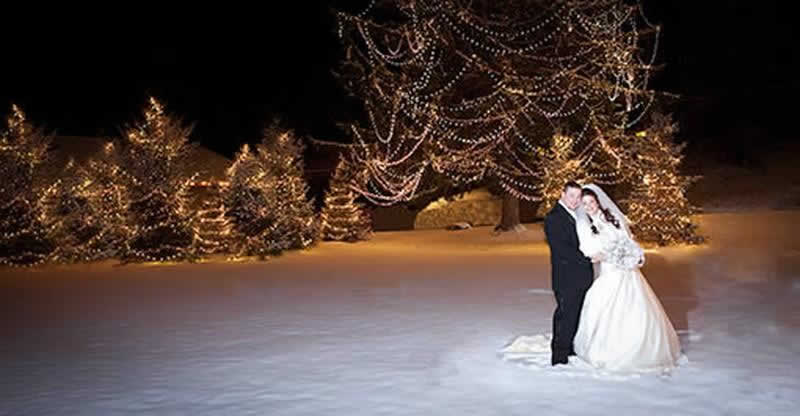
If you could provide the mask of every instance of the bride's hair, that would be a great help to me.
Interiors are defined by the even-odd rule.
[[[590,196],[594,199],[598,206],[600,211],[602,212],[607,222],[611,223],[618,229],[620,228],[620,224],[618,220],[613,215],[610,210],[604,207],[600,204],[596,193],[592,190],[587,188],[582,188],[582,196]],[[589,220],[591,225],[591,229],[594,234],[599,234],[598,230],[594,224],[592,218],[587,214]]]

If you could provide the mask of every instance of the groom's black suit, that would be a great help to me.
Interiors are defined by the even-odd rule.
[[[558,202],[554,208],[546,215],[544,225],[547,241],[550,247],[552,275],[552,287],[558,304],[553,317],[552,364],[567,363],[569,355],[574,355],[573,339],[577,330],[581,310],[586,292],[593,282],[593,267],[590,259],[584,256],[580,250],[574,217]]]

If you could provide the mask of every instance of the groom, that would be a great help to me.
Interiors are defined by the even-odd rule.
[[[568,363],[568,356],[575,355],[573,347],[573,339],[576,333],[583,303],[586,292],[593,282],[593,271],[592,260],[584,256],[579,249],[575,212],[581,201],[581,186],[573,180],[564,185],[560,199],[546,216],[544,222],[545,233],[551,254],[552,286],[557,304],[553,319],[553,335],[551,344],[552,354],[551,361],[552,365]]]

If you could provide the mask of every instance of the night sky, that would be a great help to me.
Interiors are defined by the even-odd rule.
[[[337,121],[347,121],[357,113],[332,75],[341,52],[330,7],[356,7],[365,1],[292,1],[279,10],[236,9],[208,10],[206,15],[191,14],[140,20],[140,24],[116,22],[117,17],[43,20],[32,19],[6,25],[0,91],[0,104],[5,115],[12,101],[20,104],[34,122],[62,135],[95,136],[116,134],[120,126],[137,118],[149,93],[165,101],[170,111],[197,125],[193,139],[229,157],[242,143],[259,141],[262,127],[274,116],[280,116],[301,133],[325,140],[342,141],[348,138],[334,126]],[[751,1],[681,1],[645,0],[645,11],[653,22],[664,25],[659,61],[666,65],[652,87],[683,95],[674,110],[682,125],[682,137],[692,142],[713,142],[727,146],[751,146],[754,137],[760,142],[779,142],[793,135],[794,98],[799,86],[796,78],[797,50],[789,20],[788,3],[775,0]]]

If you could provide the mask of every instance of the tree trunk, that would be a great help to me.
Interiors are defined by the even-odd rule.
[[[514,230],[521,224],[520,220],[519,199],[506,191],[503,198],[502,209],[502,216],[500,224],[496,227],[496,231],[509,231]]]

